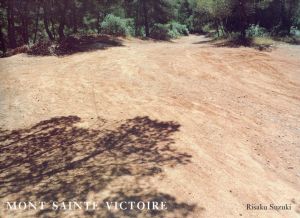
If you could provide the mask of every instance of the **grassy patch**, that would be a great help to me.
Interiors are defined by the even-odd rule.
[[[252,37],[252,42],[250,42],[254,45],[270,46],[275,44],[276,42],[275,40],[269,37],[254,37],[253,39]]]

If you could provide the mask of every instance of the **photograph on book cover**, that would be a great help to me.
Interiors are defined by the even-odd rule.
[[[300,0],[0,0],[0,218],[202,218],[229,218],[233,217],[260,218],[300,218]]]

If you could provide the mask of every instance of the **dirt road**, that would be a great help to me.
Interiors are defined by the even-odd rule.
[[[261,52],[251,48],[214,47],[204,36],[191,35],[171,42],[153,42],[134,39],[124,40],[124,46],[76,54],[64,57],[32,57],[25,55],[18,55],[0,60],[0,76],[1,104],[0,117],[2,149],[1,160],[4,164],[1,171],[0,197],[2,202],[18,200],[46,200],[79,199],[102,200],[113,195],[117,199],[162,199],[169,204],[169,210],[156,214],[128,214],[116,212],[114,216],[145,217],[158,215],[172,217],[300,217],[300,46],[282,45],[271,52]],[[291,210],[247,210],[247,204],[264,205],[291,205]],[[2,209],[2,215],[9,217],[19,215],[38,216],[37,211],[15,212]],[[108,212],[95,212],[88,214],[82,211],[72,211],[78,215],[109,217]],[[55,214],[71,217],[71,213],[63,211]],[[84,171],[78,168],[88,166]]]

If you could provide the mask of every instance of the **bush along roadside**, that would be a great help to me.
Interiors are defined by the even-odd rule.
[[[133,19],[126,19],[118,17],[112,14],[110,14],[106,16],[100,26],[101,26],[101,31],[102,33],[116,36],[126,36],[135,35]]]
[[[121,36],[125,37],[128,36],[145,35],[143,34],[135,31],[134,23],[134,19],[127,19],[116,16],[112,14],[108,14],[104,19],[100,26],[101,32],[101,33],[116,36]],[[151,29],[150,35],[150,39],[151,38],[159,40],[169,40],[173,38],[177,38],[184,35],[186,36],[189,35],[189,31],[186,25],[184,25],[174,21],[165,24],[159,23],[155,23]]]
[[[151,30],[150,35],[151,38],[159,40],[169,40],[175,38],[177,38],[184,35],[189,35],[189,32],[186,26],[176,22],[172,22],[170,23],[164,24],[156,23]]]

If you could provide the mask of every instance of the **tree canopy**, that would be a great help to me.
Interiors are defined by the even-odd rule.
[[[238,33],[242,37],[246,37],[247,30],[253,26],[258,26],[274,35],[286,35],[290,34],[292,28],[296,29],[300,27],[300,0],[181,0],[0,0],[0,39],[2,52],[5,53],[7,48],[15,48],[22,45],[35,43],[41,40],[60,40],[72,34],[89,34],[93,33],[114,32],[110,30],[118,25],[123,25],[123,28],[130,28],[129,30],[121,31],[134,36],[153,37],[160,35],[166,34],[171,37],[176,36],[176,31],[181,32],[173,28],[184,24],[190,32],[201,32],[207,29],[214,30],[218,34]],[[116,21],[113,19],[123,19],[124,21]],[[107,15],[113,15],[108,20]],[[103,24],[104,21],[109,23]],[[109,28],[109,30],[102,28]]]

